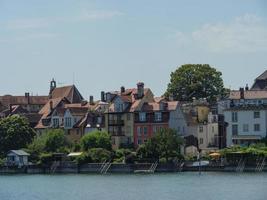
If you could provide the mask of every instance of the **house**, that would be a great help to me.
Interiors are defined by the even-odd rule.
[[[13,115],[19,115],[24,117],[28,119],[29,122],[31,127],[35,127],[42,116],[37,113],[41,110],[41,109],[48,101],[48,96],[32,96],[28,93],[25,93],[25,96],[14,96],[10,95],[0,96],[0,118],[3,117],[1,118],[7,117]]]
[[[141,83],[137,83],[137,88],[125,89],[123,86],[119,91],[104,93],[102,91],[101,100],[110,104],[105,114],[106,128],[111,136],[113,148],[118,148],[122,146],[132,146],[134,143],[134,126],[135,112],[141,109],[144,103],[149,102],[154,102],[154,96],[152,92],[149,88],[144,88],[144,83],[140,82]]]
[[[212,112],[211,107],[204,98],[198,100],[194,99],[192,103],[184,103],[181,105],[182,113],[184,117],[180,116],[178,124],[182,124],[182,132],[184,133],[184,137],[186,141],[185,147],[196,146],[200,150],[204,152],[208,152],[219,149],[219,128],[218,117],[217,113]]]
[[[141,144],[145,143],[147,140],[155,135],[155,133],[164,128],[169,128],[173,129],[177,131],[177,133],[181,135],[179,126],[180,128],[179,119],[181,110],[180,110],[178,101],[168,101],[164,99],[159,100],[158,102],[156,98],[154,102],[145,102],[140,110],[135,110],[134,127],[134,144],[136,147]]]
[[[19,167],[28,166],[29,162],[28,161],[28,157],[31,155],[22,150],[10,150],[7,154],[7,165],[10,166],[17,166]]]
[[[231,146],[235,144],[244,145],[248,145],[256,142],[266,137],[267,129],[267,90],[249,90],[247,86],[246,88],[240,88],[240,90],[231,91],[228,99],[227,100],[226,107],[224,111],[225,122],[229,123],[228,124],[227,131],[227,146]]]
[[[254,83],[251,88],[251,90],[267,90],[267,69],[266,71],[262,73],[259,77],[256,78]]]

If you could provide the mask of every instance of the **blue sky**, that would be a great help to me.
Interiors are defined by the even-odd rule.
[[[255,77],[267,69],[267,1],[263,0],[183,0],[51,0],[0,0],[0,67],[1,71],[0,86],[0,95],[9,94],[18,95],[28,91],[33,94],[47,94],[49,87],[49,81],[54,77],[57,81],[59,86],[75,83],[85,98],[93,95],[99,98],[101,90],[117,90],[123,85],[127,87],[134,87],[138,81],[142,81],[153,90],[156,95],[161,95],[166,89],[171,73],[179,66],[186,63],[207,63],[221,71],[223,75],[225,86],[235,89],[248,83],[251,85]]]

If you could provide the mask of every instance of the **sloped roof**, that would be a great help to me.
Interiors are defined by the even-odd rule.
[[[247,90],[249,91],[244,91],[244,98],[247,99],[267,99],[267,90]],[[229,99],[237,100],[240,99],[240,91],[231,91],[230,94]]]
[[[13,153],[20,156],[27,156],[31,155],[22,150],[11,150],[7,153],[10,154],[8,153]]]
[[[82,95],[80,93],[76,87],[74,86],[76,85],[72,85],[70,86],[58,87],[53,90],[51,95],[51,99],[59,98],[63,98],[64,97],[68,99],[71,103],[81,103],[81,102],[83,99]]]
[[[10,105],[28,105],[28,97],[22,96],[18,96],[6,95],[4,96],[0,96],[0,100],[1,104],[7,107]],[[49,99],[48,96],[29,96],[29,100],[30,104],[41,105],[45,105]]]
[[[264,71],[261,75],[256,78],[256,80],[267,80],[267,70],[265,71]]]

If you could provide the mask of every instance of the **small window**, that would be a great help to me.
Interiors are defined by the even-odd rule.
[[[155,112],[155,121],[158,122],[162,121],[162,113],[160,112]]]
[[[238,122],[238,113],[236,112],[232,112],[232,122]]]
[[[147,127],[143,127],[143,131],[144,135],[147,135]]]
[[[128,121],[131,120],[131,114],[129,113],[127,113],[127,119]]]
[[[254,117],[255,119],[260,118],[260,113],[261,112],[257,111],[255,112],[254,113]]]
[[[216,132],[215,131],[215,129],[213,125],[212,127],[212,133]]]
[[[138,143],[139,145],[142,144],[142,139],[138,139]]]
[[[146,121],[146,113],[142,112],[140,112],[139,115],[139,121],[144,122]]]
[[[260,124],[254,124],[254,131],[258,131],[256,132],[260,131]]]
[[[238,125],[234,124],[233,126],[232,124],[232,135],[234,136],[238,135]]]
[[[137,127],[137,131],[139,137],[140,136],[142,135],[142,127]]]
[[[199,141],[200,144],[203,144],[203,138],[200,138]]]
[[[249,124],[244,124],[243,127],[243,132],[249,132]]]
[[[199,132],[202,133],[203,133],[203,126],[200,126],[199,128]]]

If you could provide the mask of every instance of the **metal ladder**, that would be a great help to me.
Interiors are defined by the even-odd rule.
[[[101,165],[100,169],[100,173],[102,174],[106,174],[111,166],[111,162],[105,162]]]
[[[238,163],[238,165],[236,169],[236,172],[243,172],[245,167],[245,160],[244,159],[240,159]]]
[[[259,161],[258,160],[257,165],[255,169],[256,172],[262,172],[265,166],[266,158],[264,158],[266,157],[262,158],[263,159]]]
[[[59,161],[54,161],[50,169],[51,173],[55,173],[56,169],[59,167],[60,163]]]
[[[158,165],[158,164],[157,160],[156,162],[152,164],[149,170],[149,172],[154,173]]]

